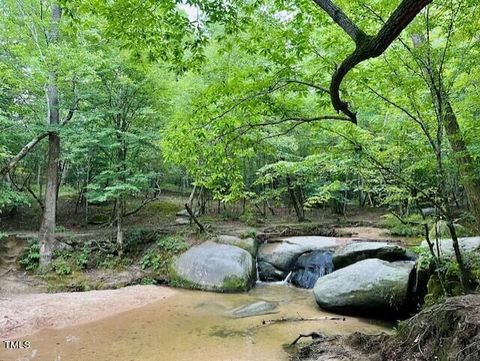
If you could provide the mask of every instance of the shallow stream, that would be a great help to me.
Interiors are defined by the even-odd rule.
[[[279,361],[289,359],[282,346],[291,343],[299,334],[317,331],[327,334],[346,334],[358,331],[366,333],[376,333],[389,330],[389,325],[358,318],[338,316],[319,309],[314,300],[311,290],[299,289],[286,284],[270,284],[260,283],[250,292],[242,294],[223,294],[184,290],[179,290],[171,297],[140,308],[87,324],[55,330],[47,329],[21,340],[30,340],[32,347],[26,350],[6,350],[0,347],[0,361],[20,360],[61,361],[225,361]],[[275,313],[243,318],[232,318],[232,309],[264,300],[276,304]],[[317,318],[314,321],[267,322],[283,318]]]

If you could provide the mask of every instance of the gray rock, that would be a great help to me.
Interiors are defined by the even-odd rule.
[[[255,316],[268,314],[277,313],[277,305],[273,303],[265,301],[258,301],[253,303],[239,307],[231,311],[231,315],[236,318],[242,318]]]
[[[372,314],[377,316],[395,314],[403,311],[407,303],[410,276],[414,267],[415,263],[410,261],[388,262],[378,259],[367,259],[341,269],[318,279],[313,290],[315,298],[319,306],[325,309],[337,312],[363,314]]]
[[[423,208],[421,209],[421,213],[426,217],[436,215],[438,212],[436,208],[434,207],[426,207],[428,208]]]
[[[472,252],[480,249],[480,237],[478,236],[476,237],[463,237],[459,238],[459,242],[460,248],[463,252]],[[454,255],[453,242],[451,239],[439,239],[438,244],[440,249],[440,253],[449,256]],[[421,244],[421,247],[428,249],[428,245],[425,239]],[[436,254],[437,252],[436,241],[432,240],[434,246],[434,250]]]
[[[216,236],[216,241],[219,243],[232,245],[244,249],[250,253],[254,256],[256,255],[257,249],[257,244],[254,238],[246,238],[242,239],[242,238],[236,236],[226,235],[221,235],[217,237]]]
[[[258,260],[269,263],[276,268],[286,272],[290,271],[298,257],[302,254],[306,252],[318,250],[332,250],[345,243],[343,241],[333,237],[307,236],[300,236],[298,237],[291,237],[279,240],[275,242],[271,243],[262,244],[259,249],[258,256]]]
[[[293,269],[293,274],[291,279],[291,283],[298,287],[309,289],[313,288],[318,278],[322,277],[332,272],[334,267],[332,260],[332,251],[321,251],[314,251],[303,254],[298,258]]]
[[[350,265],[362,260],[370,258],[376,258],[389,261],[405,260],[406,255],[406,251],[404,248],[397,245],[384,242],[355,242],[341,247],[336,250],[333,256],[333,261],[336,270]]]
[[[188,288],[225,292],[242,291],[248,290],[255,283],[255,267],[253,259],[250,253],[238,247],[208,241],[200,245],[191,248],[184,253],[177,257],[173,263],[172,280],[173,284]]]
[[[269,263],[263,261],[259,261],[258,264],[258,275],[260,280],[269,282],[280,281],[285,279],[287,275],[287,272],[282,270],[278,269]]]
[[[181,210],[176,213],[177,218],[178,217],[185,217],[190,218],[190,215],[186,209],[183,209]],[[197,211],[193,211],[194,215],[197,216],[199,215],[199,212]]]
[[[188,218],[180,217],[175,219],[175,223],[179,225],[189,225],[190,223],[190,219]]]

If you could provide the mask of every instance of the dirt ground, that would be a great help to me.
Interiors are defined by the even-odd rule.
[[[173,296],[177,292],[170,288],[158,286],[131,286],[116,290],[95,291],[83,292],[50,294],[42,293],[34,294],[0,295],[0,339],[8,340],[32,334],[44,328],[59,328],[77,325],[90,322],[144,306],[150,303]]]
[[[419,313],[402,323],[393,335],[367,335],[360,333],[354,333],[348,336],[323,337],[304,346],[300,346],[293,351],[292,360],[297,361],[425,361],[439,360],[476,361],[480,360],[480,293],[448,298],[442,303],[427,307]]]

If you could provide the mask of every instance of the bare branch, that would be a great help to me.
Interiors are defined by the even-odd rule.
[[[355,43],[362,41],[362,39],[366,37],[366,35],[339,7],[335,5],[332,1],[328,0],[314,0],[314,2],[324,10],[332,19],[334,21],[350,36]]]

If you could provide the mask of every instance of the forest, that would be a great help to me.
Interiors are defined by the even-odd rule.
[[[0,360],[233,360],[237,361],[298,360],[480,360],[480,4],[473,0],[107,0],[0,0],[0,341]]]

